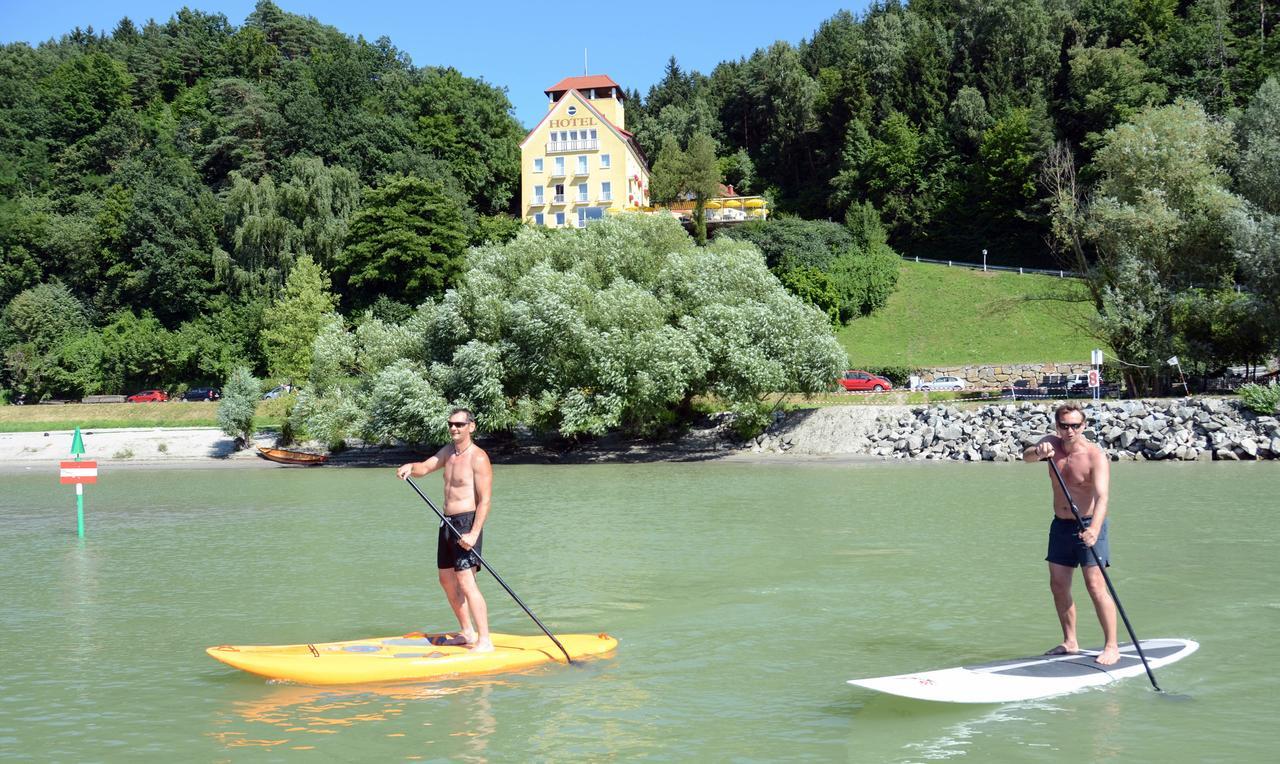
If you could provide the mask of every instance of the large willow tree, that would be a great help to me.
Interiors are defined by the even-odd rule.
[[[442,438],[447,404],[472,406],[486,430],[506,430],[521,424],[566,436],[599,435],[616,429],[650,434],[690,414],[693,399],[707,395],[743,410],[755,410],[767,394],[779,391],[814,392],[826,388],[847,362],[824,315],[788,293],[768,271],[761,253],[751,244],[718,240],[701,249],[672,218],[626,215],[577,230],[524,230],[511,242],[471,249],[462,283],[437,300],[423,304],[412,319],[399,327],[370,319],[352,331],[333,321],[317,340],[311,390],[299,406],[300,425],[311,434],[331,442],[349,435],[415,441]]]

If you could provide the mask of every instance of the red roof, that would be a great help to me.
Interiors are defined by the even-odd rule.
[[[622,96],[622,88],[606,75],[591,75],[578,77],[567,77],[543,92],[549,95],[554,93],[567,91],[571,89],[584,90],[595,88],[607,88],[612,87],[618,89],[619,96]]]

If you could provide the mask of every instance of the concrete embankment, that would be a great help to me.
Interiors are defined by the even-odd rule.
[[[1053,403],[1022,402],[969,408],[944,406],[846,407],[857,411],[832,409],[792,412],[743,449],[752,453],[838,454],[876,456],[884,458],[983,461],[1009,461],[1021,458],[1022,450],[1052,431]],[[1280,423],[1275,416],[1258,416],[1232,399],[1205,398],[1184,400],[1141,400],[1088,403],[1084,408],[1088,420],[1087,437],[1098,443],[1112,460],[1247,460],[1280,458]]]

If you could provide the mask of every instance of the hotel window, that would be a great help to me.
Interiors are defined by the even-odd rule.
[[[590,140],[597,140],[598,136],[596,129],[590,129],[589,134]]]
[[[562,155],[555,158],[554,167],[554,176],[561,177],[565,175],[565,159]]]
[[[565,215],[562,211],[555,214],[555,218],[556,226],[563,227],[565,223]]]
[[[545,219],[544,214],[540,213],[534,214],[534,220],[536,225],[540,227],[545,225]]]
[[[601,182],[601,201],[612,201],[611,188],[611,182]]]
[[[535,158],[533,161],[533,173],[542,173],[544,170],[544,158]]]
[[[564,203],[564,184],[557,184],[554,188],[555,193],[552,201],[556,204],[560,204]]]
[[[594,207],[589,208],[579,208],[577,211],[577,226],[581,228],[586,226],[587,222],[603,218],[604,213],[602,208]]]
[[[589,201],[588,194],[588,183],[583,183],[578,185],[578,193],[577,202],[585,202]]]
[[[588,173],[588,157],[584,155],[577,157],[577,173],[580,175],[584,175]]]
[[[611,159],[609,154],[600,154],[600,165],[601,169],[609,169],[611,166]]]
[[[534,185],[534,204],[542,204],[545,202],[544,195],[544,186],[540,185]]]

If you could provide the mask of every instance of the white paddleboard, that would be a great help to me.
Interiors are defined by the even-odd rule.
[[[1143,664],[1131,643],[1121,643],[1121,660],[1110,666],[1101,666],[1094,661],[1099,650],[1087,650],[1075,655],[1044,655],[985,664],[890,676],[850,680],[850,684],[894,695],[924,700],[959,703],[1000,703],[1043,698],[1145,674]],[[1153,670],[1180,660],[1199,649],[1198,642],[1181,639],[1153,639],[1140,642],[1148,663]]]

